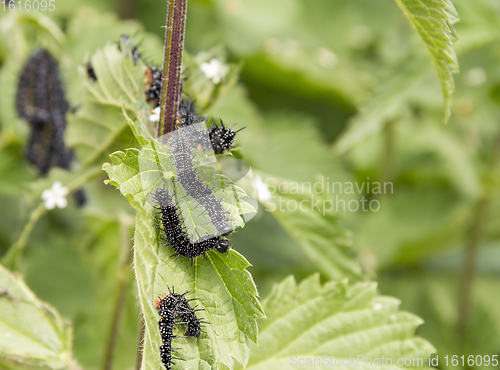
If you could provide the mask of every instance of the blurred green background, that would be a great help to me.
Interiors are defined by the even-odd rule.
[[[443,125],[443,99],[437,75],[420,38],[393,0],[189,0],[185,49],[191,56],[207,50],[241,66],[241,79],[217,100],[206,113],[247,128],[237,135],[241,156],[256,169],[272,176],[302,182],[328,177],[330,182],[394,182],[393,194],[342,194],[343,199],[376,198],[381,205],[379,212],[339,212],[338,223],[352,233],[352,241],[366,274],[379,281],[380,292],[402,299],[401,307],[422,317],[425,322],[417,332],[437,347],[441,357],[448,355],[500,355],[500,3],[496,0],[453,0],[461,19],[455,26],[460,39],[455,45],[461,72],[456,75],[451,120]],[[30,212],[29,186],[39,176],[24,160],[28,124],[15,116],[14,101],[19,70],[33,48],[43,45],[59,57],[71,105],[77,108],[81,93],[81,78],[76,71],[95,50],[127,33],[142,41],[139,48],[144,57],[159,66],[162,60],[166,3],[154,0],[55,0],[56,11],[42,13],[52,22],[0,13],[0,205],[0,256],[17,240]],[[51,211],[40,219],[28,240],[21,270],[34,293],[54,306],[74,324],[76,358],[89,370],[100,366],[117,283],[120,257],[123,252],[123,231],[133,214],[125,199],[103,182],[105,175],[84,186],[90,199],[82,210],[71,204],[67,209]],[[272,284],[292,273],[299,279],[318,270],[293,236],[263,208],[251,222],[231,237],[232,245],[254,265],[250,270],[263,297],[270,291]],[[133,369],[139,319],[134,280],[130,280],[114,369]],[[468,297],[474,302],[469,315],[460,316],[461,302]],[[474,268],[463,280],[467,265]],[[469,296],[466,290],[469,282],[473,288]],[[65,33],[58,36],[57,27]]]

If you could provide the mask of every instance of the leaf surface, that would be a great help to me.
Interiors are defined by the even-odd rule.
[[[70,324],[62,319],[56,310],[47,304],[37,299],[21,278],[13,274],[0,265],[0,334],[0,356],[29,364],[48,367],[52,369],[78,369],[71,356],[72,330]]]
[[[329,282],[322,286],[319,280],[319,275],[313,275],[298,285],[293,277],[289,277],[275,287],[263,303],[269,319],[259,321],[260,337],[259,346],[253,346],[251,358],[247,369],[269,370],[274,369],[306,369],[308,361],[315,361],[315,367],[321,369],[332,368],[332,361],[341,361],[346,358],[356,360],[354,366],[350,361],[347,365],[340,363],[335,366],[369,368],[375,365],[366,365],[360,356],[358,362],[358,355],[373,359],[389,358],[392,362],[391,368],[402,368],[396,363],[399,358],[420,358],[425,366],[428,356],[436,350],[425,340],[414,336],[415,329],[422,323],[421,319],[412,314],[398,310],[399,301],[391,297],[380,296],[376,292],[376,283],[364,282],[349,286],[344,282]]]
[[[452,45],[458,38],[455,30],[453,26],[459,19],[458,14],[450,0],[395,0],[399,6],[415,28],[424,42],[436,69],[444,96],[445,100],[445,122],[448,121],[451,111],[451,95],[454,89],[453,73],[457,73],[459,69],[458,60]]]

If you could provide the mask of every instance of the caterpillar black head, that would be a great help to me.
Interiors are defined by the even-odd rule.
[[[220,253],[226,253],[230,248],[230,246],[226,239],[220,238],[217,247],[216,245],[216,250]]]

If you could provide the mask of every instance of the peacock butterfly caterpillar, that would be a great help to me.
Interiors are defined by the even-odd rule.
[[[195,166],[198,162],[194,163],[195,154],[191,151],[193,144],[193,135],[198,138],[200,130],[191,130],[189,131],[182,131],[178,134],[171,135],[167,142],[170,148],[177,174],[176,180],[182,187],[188,196],[192,197],[196,202],[204,207],[213,224],[221,235],[227,235],[232,232],[233,228],[230,224],[226,216],[227,212],[223,207],[221,203],[222,200],[217,198],[210,188],[204,186],[203,179],[197,177],[203,170],[196,171]]]
[[[173,256],[177,256],[181,255],[191,259],[192,263],[196,256],[203,255],[208,251],[215,248],[219,253],[224,253],[228,251],[230,247],[226,239],[218,235],[207,235],[205,238],[198,241],[192,242],[183,223],[178,206],[174,199],[173,195],[169,194],[168,190],[164,188],[157,188],[153,196],[155,203],[155,207],[159,212],[159,219],[164,238],[163,240],[167,242],[173,248],[175,252]]]
[[[179,350],[179,348],[172,348],[172,340],[177,337],[173,332],[175,325],[186,325],[184,336],[200,337],[202,331],[202,324],[209,324],[208,322],[200,320],[197,316],[196,312],[203,311],[203,309],[196,309],[197,306],[191,307],[189,302],[197,300],[197,298],[187,299],[186,296],[189,292],[178,294],[169,288],[169,294],[165,293],[162,298],[155,299],[155,305],[160,317],[159,324],[159,330],[162,341],[160,348],[160,355],[163,363],[167,370],[171,370],[173,360],[184,360],[171,354],[173,350]],[[179,317],[179,321],[175,320]]]

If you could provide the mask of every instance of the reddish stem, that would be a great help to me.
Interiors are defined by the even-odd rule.
[[[170,0],[168,9],[166,30],[164,66],[162,85],[161,106],[160,120],[158,128],[158,137],[168,134],[174,129],[180,92],[181,80],[182,54],[184,43],[184,39],[187,8],[187,0]]]

